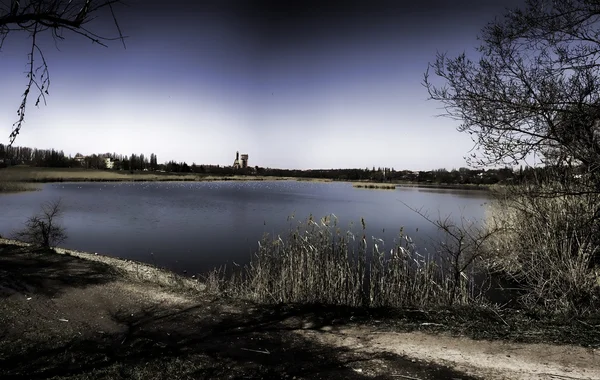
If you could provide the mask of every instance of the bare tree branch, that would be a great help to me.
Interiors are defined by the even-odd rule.
[[[502,18],[488,25],[482,32],[482,44],[478,49],[482,57],[477,61],[472,61],[463,54],[453,59],[440,53],[424,75],[424,84],[431,98],[443,104],[446,116],[463,122],[458,129],[471,134],[481,154],[470,155],[470,163],[482,166],[503,163],[515,163],[533,152],[544,154],[560,149],[568,156],[588,166],[600,164],[600,144],[598,139],[589,137],[597,130],[600,116],[600,6],[597,0],[570,0],[558,2],[547,0],[527,0],[527,9],[510,11]],[[431,77],[432,73],[443,81],[443,85],[437,85]]]
[[[13,144],[20,131],[25,120],[25,112],[32,89],[37,90],[36,107],[42,100],[46,105],[46,97],[49,93],[50,79],[48,65],[37,38],[41,33],[50,32],[55,39],[64,39],[62,31],[67,30],[84,37],[92,42],[107,47],[105,42],[120,39],[125,47],[125,37],[122,32],[113,8],[114,4],[121,3],[121,0],[32,0],[26,1],[10,0],[10,7],[2,2],[3,6],[0,10],[0,50],[10,32],[21,31],[28,32],[30,36],[31,46],[28,58],[27,84],[23,93],[22,100],[17,112],[17,118],[9,137],[9,146]],[[86,28],[85,25],[95,18],[105,7],[109,11],[118,33],[116,37],[101,36]]]

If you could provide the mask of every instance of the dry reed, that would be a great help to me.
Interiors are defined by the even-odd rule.
[[[9,193],[29,191],[35,191],[41,188],[37,185],[32,183],[23,182],[5,181],[0,181],[0,193]]]
[[[375,189],[394,190],[396,189],[396,185],[394,184],[378,183],[353,183],[353,188]]]
[[[590,194],[565,195],[546,197],[535,196],[523,191],[515,196],[504,195],[498,197],[489,210],[488,219],[496,226],[502,226],[505,232],[494,237],[489,243],[490,249],[496,253],[489,263],[490,267],[510,276],[522,287],[523,291],[520,301],[528,308],[540,308],[546,311],[565,313],[585,314],[594,311],[600,304],[600,274],[598,242],[598,224],[594,216],[600,200],[599,194]],[[543,186],[535,190],[548,193],[556,190],[558,194],[562,189]]]
[[[204,278],[209,291],[238,296],[265,303],[295,303],[344,305],[356,307],[433,307],[448,304],[451,292],[463,295],[469,291],[466,281],[455,282],[451,271],[445,269],[429,256],[419,254],[412,240],[403,234],[396,240],[393,248],[385,250],[383,241],[374,237],[367,238],[365,223],[362,219],[362,231],[358,236],[350,231],[342,232],[335,217],[325,217],[318,221],[311,216],[306,222],[302,222],[292,229],[286,239],[265,235],[249,265],[233,270],[215,269]],[[458,292],[454,287],[462,287]],[[463,298],[474,299],[468,295]]]

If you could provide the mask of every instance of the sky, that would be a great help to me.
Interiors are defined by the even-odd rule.
[[[438,117],[441,105],[431,100],[422,84],[424,71],[439,51],[455,56],[463,52],[476,59],[477,36],[486,24],[509,9],[522,4],[521,0],[427,0],[301,1],[255,0],[130,0],[114,7],[125,41],[125,47],[118,41],[107,41],[107,48],[65,31],[64,40],[54,41],[49,34],[40,41],[49,68],[51,82],[47,104],[36,108],[31,100],[24,125],[14,145],[59,149],[70,155],[115,152],[121,154],[157,154],[159,163],[171,160],[200,164],[232,165],[236,151],[249,154],[249,166],[297,169],[391,167],[397,170],[453,169],[467,166],[464,158],[474,145],[468,134],[457,132],[458,121]],[[27,80],[25,74],[29,44],[26,33],[10,33],[0,53],[0,142],[6,145]],[[112,19],[103,13],[87,26],[98,34],[112,37],[118,35]]]

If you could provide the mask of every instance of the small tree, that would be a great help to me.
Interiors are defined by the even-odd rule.
[[[56,224],[56,220],[62,213],[62,204],[60,198],[59,200],[45,203],[41,208],[41,213],[30,217],[25,224],[25,228],[15,234],[16,239],[23,241],[45,248],[49,248],[63,242],[67,237],[64,227]]]

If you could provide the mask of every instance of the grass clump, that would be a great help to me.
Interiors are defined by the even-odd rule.
[[[394,190],[396,189],[396,185],[394,184],[378,183],[362,183],[358,182],[360,183],[353,183],[353,188],[375,189]]]

